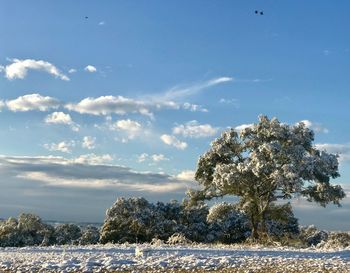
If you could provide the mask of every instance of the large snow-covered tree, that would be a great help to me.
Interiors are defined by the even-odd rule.
[[[310,201],[314,201],[323,206],[331,202],[340,206],[340,200],[346,196],[340,185],[332,185],[329,179],[339,177],[337,156],[317,149],[313,144],[314,138],[314,133],[302,123],[291,125],[279,122],[276,118],[269,119],[265,116],[259,116],[259,122],[244,129],[239,133],[233,128],[223,132],[221,136],[213,141],[209,150],[199,158],[195,178],[202,186],[202,190],[190,191],[189,195],[193,201],[208,199],[230,195],[240,196],[240,206],[249,215],[253,238],[258,239],[260,235],[266,233],[266,221],[273,202],[279,199],[288,199],[298,195],[304,196]]]

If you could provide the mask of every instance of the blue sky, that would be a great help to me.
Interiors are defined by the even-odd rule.
[[[235,127],[256,122],[259,114],[265,114],[290,124],[303,121],[316,132],[315,145],[330,152],[340,154],[340,177],[333,183],[342,184],[348,192],[350,188],[349,92],[350,82],[350,38],[348,34],[350,2],[346,1],[295,2],[291,1],[63,1],[1,1],[0,18],[0,168],[3,175],[0,196],[0,218],[15,215],[22,211],[31,211],[46,219],[90,221],[102,221],[106,210],[118,196],[146,196],[150,201],[182,199],[186,189],[195,185],[191,179],[198,157],[208,149],[209,143],[227,127]],[[295,210],[302,224],[314,223],[321,227],[332,229],[350,229],[349,223],[343,220],[350,213],[350,200],[346,199],[342,208],[321,209],[302,200],[294,201]],[[264,16],[254,14],[254,10],[264,10]]]

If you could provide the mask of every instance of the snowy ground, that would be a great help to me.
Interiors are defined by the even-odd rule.
[[[218,272],[340,272],[345,273],[350,271],[350,249],[336,250],[317,250],[313,249],[297,250],[282,248],[247,247],[231,246],[214,247],[204,246],[157,246],[142,245],[137,248],[146,249],[143,256],[135,256],[135,245],[98,245],[82,247],[69,246],[10,248],[0,248],[0,272],[112,272],[119,271],[144,272],[148,271],[157,272],[201,272],[218,270]]]

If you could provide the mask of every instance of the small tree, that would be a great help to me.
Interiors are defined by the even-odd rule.
[[[304,196],[310,201],[314,201],[323,206],[331,202],[339,206],[341,199],[345,197],[345,193],[339,185],[334,186],[330,184],[330,178],[339,177],[337,156],[326,152],[317,150],[313,145],[314,133],[302,123],[292,126],[280,122],[275,118],[270,120],[265,116],[259,116],[259,122],[243,130],[238,134],[236,130],[232,128],[222,133],[222,135],[211,143],[211,148],[203,155],[199,159],[195,177],[198,182],[204,187],[200,191],[189,191],[189,195],[193,201],[208,199],[230,195],[240,196],[240,207],[249,215],[253,238],[258,239],[260,235],[267,232],[266,222],[271,204],[278,199],[288,199],[297,194]]]

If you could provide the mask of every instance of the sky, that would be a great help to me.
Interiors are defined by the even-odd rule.
[[[259,114],[263,114],[292,125],[302,121],[315,132],[315,145],[319,148],[339,155],[341,177],[331,182],[342,186],[350,194],[350,119],[349,106],[350,68],[349,1],[238,1],[153,1],[34,1],[0,0],[0,173],[0,218],[15,216],[22,212],[33,212],[47,220],[102,222],[106,211],[118,197],[142,196],[153,202],[184,198],[185,191],[198,185],[193,179],[198,157],[211,147],[209,143],[229,127],[238,128],[257,122]],[[330,206],[325,209],[301,199],[293,200],[293,207],[301,225],[314,224],[321,228],[336,230],[349,230],[350,198],[345,198],[341,208]],[[263,15],[255,14],[255,10],[263,11]]]

